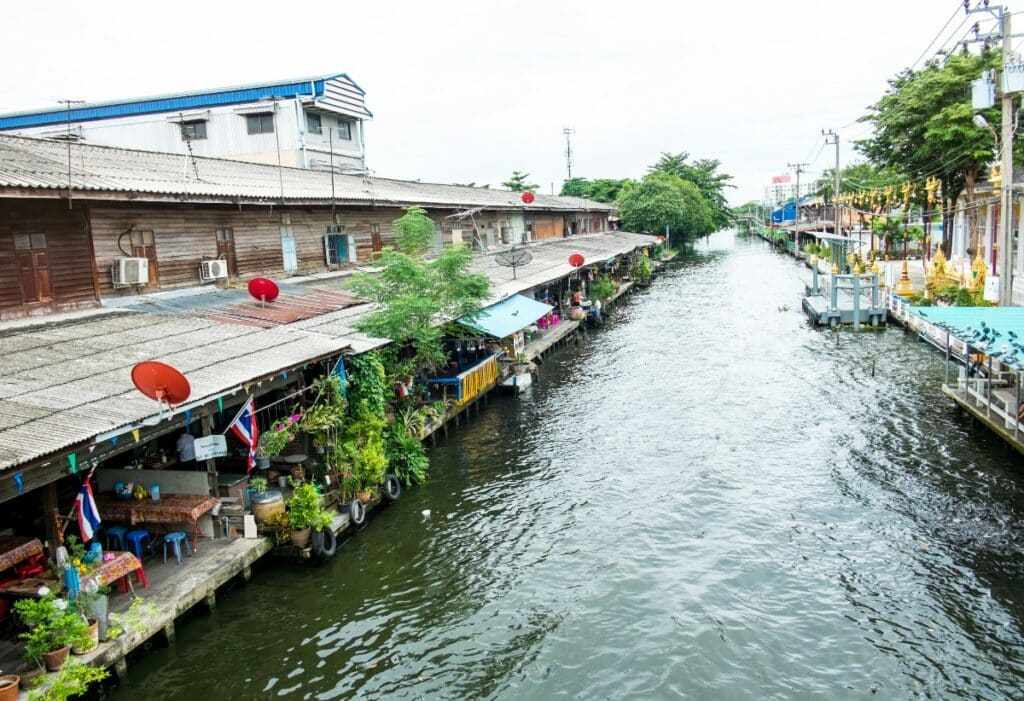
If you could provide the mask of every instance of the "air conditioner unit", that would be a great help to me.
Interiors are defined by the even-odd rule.
[[[204,282],[211,282],[218,279],[226,279],[228,276],[228,270],[227,261],[222,259],[215,259],[213,260],[205,260],[201,261],[200,271],[200,279]]]
[[[112,281],[114,287],[122,287],[147,284],[149,281],[148,264],[149,262],[147,258],[130,258],[124,258],[116,259],[112,266]]]

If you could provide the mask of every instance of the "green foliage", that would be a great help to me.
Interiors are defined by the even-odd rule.
[[[56,674],[41,676],[35,680],[34,684],[37,688],[30,691],[28,695],[28,701],[63,701],[86,694],[92,684],[100,682],[109,676],[109,671],[101,667],[96,667],[75,661],[70,661],[62,666]]]
[[[25,641],[25,654],[27,658],[39,661],[43,654],[71,645],[89,648],[92,643],[88,623],[66,599],[58,598],[51,593],[37,599],[27,598],[16,601],[14,605],[14,611],[28,628],[18,636]]]
[[[469,272],[473,254],[467,246],[457,245],[446,249],[434,259],[427,261],[423,257],[386,248],[379,261],[382,271],[376,274],[367,273],[354,276],[348,285],[355,293],[379,305],[379,309],[359,319],[354,326],[360,331],[411,346],[414,353],[403,372],[414,375],[421,368],[431,369],[445,363],[447,359],[441,344],[442,331],[438,321],[457,318],[477,312],[489,292],[489,280],[485,274]]]
[[[848,193],[881,189],[891,186],[895,187],[906,181],[907,177],[895,167],[879,167],[872,163],[862,161],[845,167],[841,169],[841,193]],[[823,197],[831,202],[834,188],[834,169],[826,169],[818,182],[819,186],[815,194]]]
[[[954,303],[960,290],[960,285],[955,282],[948,282],[936,286],[932,294],[933,298],[937,301],[941,301],[947,303]]]
[[[597,276],[595,280],[588,284],[588,296],[592,299],[600,301],[603,303],[610,299],[615,294],[616,286],[613,280],[606,275],[602,274]]]
[[[143,597],[136,596],[125,613],[110,613],[106,634],[108,641],[116,638],[128,629],[138,635],[146,633],[149,629],[151,621],[159,611],[154,603],[147,603]]]
[[[321,505],[321,496],[315,485],[308,483],[296,484],[292,482],[293,490],[292,496],[288,503],[288,509],[290,525],[293,530],[300,531],[311,527],[318,530],[330,527],[332,520],[332,514]]]
[[[632,274],[635,279],[641,282],[644,282],[650,279],[652,272],[650,260],[649,256],[640,255],[635,258],[632,265]]]
[[[343,427],[346,409],[346,402],[342,393],[342,382],[338,376],[331,374],[315,379],[311,387],[313,391],[311,406],[304,411],[299,426],[301,430],[312,435],[316,445],[322,446],[333,445],[338,431]]]
[[[266,478],[260,477],[254,477],[249,480],[249,487],[258,493],[261,493],[267,490],[268,482]]]
[[[425,449],[417,433],[410,433],[401,422],[397,421],[387,428],[385,435],[385,449],[390,469],[406,486],[425,482],[427,478],[429,462]]]
[[[382,419],[385,415],[387,403],[392,394],[386,383],[384,364],[381,355],[377,350],[347,358],[348,374],[350,381],[349,395],[351,402],[349,406],[350,414],[367,413]]]
[[[287,444],[294,439],[297,429],[297,424],[302,417],[298,414],[294,414],[276,421],[266,430],[260,433],[258,441],[258,452],[263,457],[274,457],[280,454]]]
[[[484,189],[490,189],[490,184],[477,185],[474,181],[467,183],[452,183],[453,186],[473,188]]]
[[[662,233],[667,226],[672,234],[670,241],[678,245],[713,232],[715,226],[711,208],[702,196],[696,185],[675,175],[656,172],[648,175],[636,186],[627,185],[621,192],[618,200],[623,227],[629,231]]]
[[[526,182],[527,178],[529,177],[529,173],[522,173],[514,170],[509,180],[503,182],[502,185],[508,189],[517,192],[536,191],[540,185]]]
[[[957,292],[954,301],[954,305],[958,307],[972,307],[977,306],[975,297],[968,288],[960,288]]]
[[[405,214],[393,222],[393,227],[397,250],[411,256],[422,256],[433,245],[436,229],[435,222],[429,218],[425,209],[417,206],[403,207]]]
[[[384,448],[383,434],[386,424],[384,419],[372,413],[364,400],[357,408],[354,420],[348,424],[343,445],[343,454],[351,464],[350,473],[357,479],[360,489],[371,489],[380,483],[388,466],[388,458]]]
[[[649,169],[653,173],[663,173],[676,176],[695,185],[701,197],[708,206],[711,222],[709,233],[732,225],[734,221],[732,210],[729,206],[725,194],[725,189],[734,187],[730,182],[733,176],[719,172],[722,163],[716,159],[701,159],[688,163],[689,153],[681,152],[676,154],[662,153],[657,163]]]
[[[615,202],[620,191],[627,181],[626,179],[609,179],[605,178],[592,180],[576,177],[565,181],[560,192],[560,196],[571,196],[584,198],[599,202],[610,203]]]

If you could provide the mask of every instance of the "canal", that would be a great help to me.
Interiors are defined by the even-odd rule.
[[[582,344],[548,356],[538,385],[520,399],[497,398],[431,452],[432,480],[381,511],[322,567],[267,566],[249,584],[222,597],[214,614],[180,626],[175,646],[137,660],[114,699],[399,698],[872,698],[1021,698],[1024,693],[1024,475],[1019,460],[982,430],[955,416],[940,392],[944,360],[899,330],[836,333],[809,329],[799,311],[802,267],[757,242],[722,233],[614,311],[613,318]]]

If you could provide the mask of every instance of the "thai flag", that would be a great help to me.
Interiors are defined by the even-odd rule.
[[[247,464],[250,471],[254,467],[258,438],[258,427],[256,422],[254,397],[250,395],[228,427],[249,447]]]
[[[89,480],[86,478],[75,500],[75,509],[83,543],[86,543],[93,539],[101,522],[97,507]]]

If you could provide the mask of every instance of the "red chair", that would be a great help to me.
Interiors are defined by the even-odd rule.
[[[18,579],[27,579],[33,577],[39,576],[44,572],[45,564],[45,557],[41,554],[33,556],[15,567],[15,569]]]

